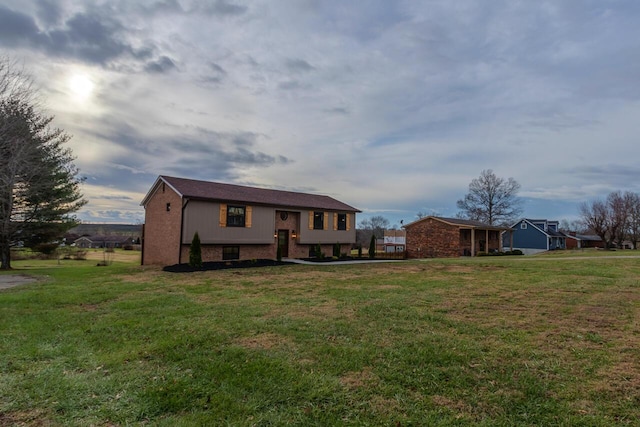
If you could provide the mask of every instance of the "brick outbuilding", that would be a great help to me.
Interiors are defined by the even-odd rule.
[[[408,258],[456,257],[463,256],[474,256],[481,252],[502,251],[501,232],[510,230],[509,228],[494,226],[475,221],[452,218],[447,218],[432,216],[428,216],[412,223],[405,225],[406,235],[406,246]]]

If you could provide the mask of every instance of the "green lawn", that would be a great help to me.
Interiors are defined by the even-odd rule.
[[[376,425],[385,426],[430,425],[640,425],[640,259],[600,257],[593,259],[556,259],[531,261],[531,257],[501,257],[340,266],[288,266],[174,274],[116,261],[109,267],[95,267],[95,261],[18,261],[12,274],[25,273],[39,277],[36,283],[0,291],[0,425],[157,426]]]

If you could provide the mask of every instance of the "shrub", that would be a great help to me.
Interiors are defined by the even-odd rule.
[[[280,262],[282,261],[282,248],[279,244],[277,247],[277,251],[276,258],[277,256],[277,261]]]
[[[320,259],[324,259],[324,255],[322,251],[321,245],[319,242],[315,247],[315,256]]]
[[[358,245],[358,250],[357,254],[358,258],[362,258],[362,245]]]
[[[190,248],[189,253],[189,265],[194,268],[202,268],[202,263],[201,244],[198,232],[195,232]]]
[[[372,235],[371,238],[369,248],[369,253],[368,255],[370,259],[371,259],[375,258],[376,252],[376,240],[375,235]]]
[[[333,256],[337,258],[338,257],[340,256],[340,251],[341,247],[339,243],[335,243],[333,249]]]
[[[33,250],[41,253],[48,256],[53,255],[58,247],[58,243],[41,243],[34,246]]]

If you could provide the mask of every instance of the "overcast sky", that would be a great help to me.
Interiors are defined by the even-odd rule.
[[[381,214],[395,224],[413,222],[418,212],[448,216],[457,214],[456,200],[463,198],[470,182],[486,169],[520,182],[525,216],[553,219],[576,219],[579,203],[619,190],[640,191],[640,0],[435,0],[425,1],[225,0],[107,1],[3,0],[0,6],[0,54],[19,60],[33,75],[56,125],[74,136],[70,143],[86,181],[82,189],[89,203],[78,215],[82,221],[132,223],[143,222],[144,210],[139,203],[159,174],[330,195],[363,211],[358,220]]]

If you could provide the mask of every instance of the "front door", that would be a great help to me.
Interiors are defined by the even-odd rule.
[[[288,251],[289,247],[289,230],[278,230],[278,247],[279,247],[281,251],[281,256],[286,259],[289,255]]]

